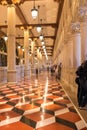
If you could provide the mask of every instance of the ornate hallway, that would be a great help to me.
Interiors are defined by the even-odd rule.
[[[46,130],[87,130],[84,121],[82,121],[80,117],[76,111],[73,104],[71,102],[69,98],[63,88],[61,84],[57,81],[56,81],[54,75],[53,77],[47,72],[43,73],[40,73],[37,78],[36,75],[34,75],[29,79],[25,79],[21,81],[15,85],[10,85],[6,84],[1,87],[0,88],[0,130]]]

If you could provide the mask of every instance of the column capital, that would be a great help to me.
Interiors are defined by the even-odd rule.
[[[79,10],[79,18],[81,22],[83,22],[87,21],[87,6],[82,6],[84,7],[80,7]]]
[[[72,34],[79,33],[80,33],[80,23],[78,22],[72,22],[71,25],[71,32]]]

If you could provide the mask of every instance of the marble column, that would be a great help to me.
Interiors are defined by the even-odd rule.
[[[16,50],[15,43],[16,45],[15,40],[15,6],[13,5],[9,5],[7,8],[7,18],[8,28],[7,32],[8,38],[7,53],[8,57],[7,58],[7,81],[9,82],[13,82],[11,83],[16,82]]]
[[[26,30],[24,30],[24,53],[25,67],[25,72],[24,73],[25,77],[27,77],[28,79],[29,75],[29,32],[26,28]]]
[[[73,45],[73,68],[76,68],[81,65],[81,38],[80,31],[80,27],[79,23],[73,23],[72,31]]]
[[[80,7],[79,12],[80,21],[80,25],[81,27],[80,26],[81,30],[81,62],[84,62],[82,61],[87,60],[87,8],[85,5],[84,7]]]
[[[34,61],[34,58],[35,54],[34,53],[35,45],[35,41],[31,41],[31,47],[32,59],[32,69],[34,69],[34,63],[35,65]]]
[[[72,35],[73,37],[73,67],[76,68],[81,65],[81,40],[80,33],[76,33]]]

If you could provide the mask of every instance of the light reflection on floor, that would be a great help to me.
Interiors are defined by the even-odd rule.
[[[22,80],[22,81],[15,85],[3,85],[0,89],[0,130],[19,130],[17,129],[24,130],[59,130],[87,130],[83,121],[82,121],[80,117],[77,113],[73,105],[70,100],[69,100],[60,83],[55,80],[55,76],[52,77],[50,74],[46,73],[41,73],[42,74],[38,75],[38,78],[34,75],[28,79]]]

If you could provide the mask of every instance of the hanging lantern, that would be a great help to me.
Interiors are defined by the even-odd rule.
[[[31,8],[31,12],[33,19],[37,19],[36,18],[38,14],[38,11],[35,7],[35,0],[34,1],[34,6],[32,10]]]

